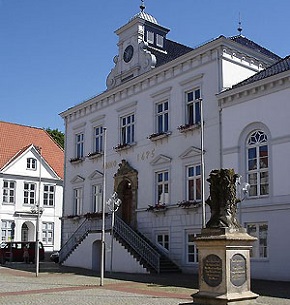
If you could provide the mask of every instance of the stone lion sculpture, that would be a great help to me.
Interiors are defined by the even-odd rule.
[[[212,170],[208,179],[207,180],[210,184],[210,195],[206,202],[210,207],[211,213],[211,217],[205,226],[208,228],[221,228],[225,227],[235,229],[239,229],[241,227],[236,217],[237,209],[237,204],[240,200],[236,199],[236,182],[239,175],[236,174],[233,169],[220,169],[216,170]]]

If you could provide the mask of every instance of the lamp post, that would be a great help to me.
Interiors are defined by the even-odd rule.
[[[41,197],[41,172],[42,162],[41,147],[38,147],[37,149],[39,153],[40,158],[39,167],[39,179],[38,198],[38,204],[36,205],[37,209],[36,230],[36,235],[35,254],[35,258],[36,268],[35,272],[37,278],[39,274],[39,248],[40,230],[40,223],[41,211],[40,207]]]
[[[113,256],[113,250],[114,232],[114,225],[115,213],[119,208],[122,202],[118,197],[118,195],[115,191],[108,200],[107,203],[107,205],[109,209],[112,214],[111,229],[111,258],[110,267],[110,271],[112,274]]]
[[[106,198],[106,140],[107,142],[106,135],[106,128],[103,128],[104,142],[104,146],[103,153],[104,151],[103,158],[103,186],[102,215],[102,224],[101,243],[101,259],[100,282],[100,286],[103,286],[104,282],[104,273],[105,265],[104,267],[105,261],[105,218]]]
[[[205,175],[204,156],[204,127],[203,108],[203,101],[200,97],[199,102],[200,100],[200,111],[201,131],[200,143],[201,147],[201,191],[202,211],[202,228],[205,228],[206,226],[206,215],[205,196]]]

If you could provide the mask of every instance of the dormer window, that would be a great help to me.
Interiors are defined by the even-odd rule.
[[[150,31],[147,31],[147,42],[150,44],[154,44],[154,32]]]
[[[164,37],[158,34],[156,36],[156,45],[159,47],[163,48],[164,46]]]
[[[164,49],[166,36],[167,31],[163,31],[162,28],[157,28],[149,26],[146,26],[145,35],[145,39],[146,41],[149,45],[158,49]]]
[[[38,169],[37,168],[37,160],[34,158],[27,158],[27,169],[34,170]]]

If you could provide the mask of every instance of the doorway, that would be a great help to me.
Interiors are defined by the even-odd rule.
[[[122,159],[122,163],[119,164],[119,168],[117,172],[114,176],[114,189],[117,193],[122,202],[117,214],[126,223],[133,228],[137,228],[137,219],[136,215],[137,201],[138,173],[135,169],[131,167],[127,161],[123,160]]]

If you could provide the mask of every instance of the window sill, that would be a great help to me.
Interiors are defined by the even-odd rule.
[[[165,212],[167,210],[167,206],[164,204],[159,204],[152,206],[153,205],[149,205],[147,209],[146,210],[146,211],[151,212],[157,213],[161,212]]]
[[[126,150],[130,148],[135,145],[137,144],[135,143],[131,143],[129,144],[119,144],[113,148],[116,152]]]
[[[154,133],[148,136],[147,138],[152,141],[156,141],[167,137],[171,135],[171,132],[162,132],[160,133]]]
[[[200,207],[201,206],[201,202],[193,201],[183,201],[178,203],[177,202],[178,207],[185,209],[196,209]]]
[[[177,129],[178,129],[180,133],[184,133],[190,131],[198,129],[202,126],[201,125],[200,123],[196,124],[191,124],[193,125],[187,124],[178,126]]]
[[[87,155],[87,156],[91,161],[91,159],[95,159],[100,157],[103,156],[103,152],[92,152]]]
[[[72,164],[78,164],[83,162],[84,160],[84,158],[72,158],[68,161]]]

